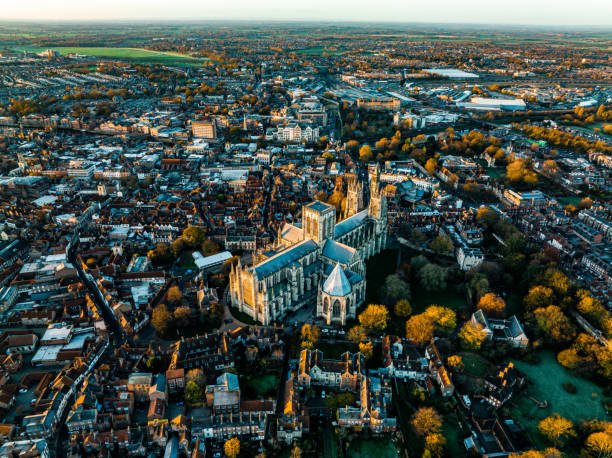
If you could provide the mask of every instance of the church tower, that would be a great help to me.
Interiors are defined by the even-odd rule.
[[[370,182],[370,193],[369,212],[369,216],[377,220],[384,220],[386,223],[387,204],[380,181],[380,165],[377,163],[375,170],[371,175]]]
[[[334,235],[334,230],[336,219],[335,206],[319,201],[315,201],[303,207],[302,218],[302,226],[304,238],[313,240],[322,246],[327,239],[333,239]]]
[[[364,199],[363,184],[356,175],[351,175],[348,179],[348,185],[346,201],[345,208],[344,217],[347,218],[356,214],[360,212],[364,207]]]

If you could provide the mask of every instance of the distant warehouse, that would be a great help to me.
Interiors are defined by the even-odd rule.
[[[201,270],[206,270],[211,269],[215,267],[221,266],[224,262],[232,258],[232,254],[228,251],[224,251],[210,256],[204,257],[200,252],[196,251],[192,254],[195,263],[197,267]]]
[[[469,110],[498,111],[523,111],[526,107],[525,102],[521,99],[502,99],[492,98],[474,97],[468,102],[458,102],[457,107]]]

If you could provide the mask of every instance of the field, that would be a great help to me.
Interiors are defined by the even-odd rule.
[[[467,453],[463,445],[463,439],[469,435],[469,432],[462,430],[459,424],[457,416],[454,414],[448,414],[444,416],[443,428],[442,432],[447,441],[447,446],[450,456],[454,457],[467,456]]]
[[[252,392],[255,396],[259,397],[260,396],[265,398],[269,397],[273,397],[275,395],[279,380],[277,375],[272,374],[267,374],[252,378],[249,376],[246,377],[246,384],[245,381],[242,382],[245,386],[246,393]]]
[[[427,291],[421,287],[418,281],[416,281],[411,283],[411,288],[413,313],[415,314],[423,312],[427,307],[433,304],[445,306],[457,311],[459,311],[467,307],[464,294],[456,291],[453,284],[449,284],[447,289],[439,291]]]
[[[344,54],[345,51],[340,50],[333,48],[326,48],[322,46],[315,46],[307,48],[294,51],[296,54],[309,55],[320,56],[324,54],[335,56]]]
[[[366,297],[365,304],[380,302],[380,289],[384,283],[386,277],[396,272],[397,258],[398,251],[387,249],[369,259],[366,264],[366,277],[368,280],[366,283]]]
[[[395,446],[390,440],[376,439],[364,440],[366,439],[358,439],[351,442],[349,449],[348,447],[347,456],[350,458],[368,458],[372,457],[381,458],[397,458],[399,455]]]
[[[148,50],[139,48],[117,47],[53,47],[49,49],[59,51],[61,55],[76,54],[106,58],[113,58],[145,63],[154,63],[184,66],[195,66],[202,65],[208,59],[200,58],[195,58],[188,55],[171,52],[161,52]],[[49,48],[25,46],[13,47],[17,51],[25,51],[37,53],[41,52]]]
[[[473,353],[458,353],[462,358],[466,373],[473,376],[478,377],[483,377],[492,370],[492,365],[485,359]]]
[[[533,365],[520,361],[515,362],[516,367],[525,373],[533,383],[528,389],[529,393],[540,401],[548,401],[551,412],[555,412],[576,422],[585,419],[606,419],[606,413],[602,403],[604,399],[601,388],[595,384],[585,379],[577,377],[558,364],[555,354],[551,352],[542,352],[541,361],[538,365]],[[568,382],[574,384],[579,391],[575,394],[569,394],[561,385]]]
[[[587,380],[577,377],[558,364],[554,353],[547,351],[540,354],[541,360],[539,364],[532,365],[521,361],[513,362],[517,368],[527,374],[530,382],[526,392],[512,403],[511,413],[526,429],[531,440],[537,445],[544,444],[540,435],[537,431],[537,426],[540,420],[554,413],[558,413],[576,423],[582,420],[609,420],[602,404],[605,398],[602,393],[602,388]],[[577,394],[569,394],[562,385],[569,382],[576,386]],[[529,398],[530,396],[541,402],[548,401],[548,408],[540,408]]]

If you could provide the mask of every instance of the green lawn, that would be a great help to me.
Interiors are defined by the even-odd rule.
[[[320,341],[315,344],[315,348],[319,350],[323,353],[325,359],[334,359],[339,360],[341,355],[347,351],[352,352],[358,351],[357,345],[352,343],[342,343],[338,342],[331,344],[324,342]]]
[[[463,363],[465,368],[465,372],[470,375],[477,377],[483,377],[492,370],[493,366],[491,363],[484,358],[476,354],[464,352],[459,354],[462,358]]]
[[[559,204],[563,206],[572,205],[573,205],[577,206],[583,198],[579,196],[563,196],[561,197],[556,197],[556,200],[558,200]]]
[[[251,390],[257,396],[266,397],[270,397],[275,395],[279,380],[278,376],[273,374],[266,374],[254,378],[246,377],[246,382],[243,382],[247,391]]]
[[[450,414],[444,416],[443,428],[442,432],[447,441],[447,448],[449,452],[449,456],[456,457],[460,457],[467,456],[467,453],[463,445],[463,440],[469,435],[469,431],[464,431],[459,427],[457,416],[454,414]]]
[[[422,312],[430,305],[435,304],[445,306],[457,311],[467,307],[464,294],[456,291],[454,285],[449,285],[446,290],[436,291],[427,291],[422,288],[418,281],[412,283],[411,288],[412,299],[411,303],[413,310],[413,314],[417,314]]]
[[[389,439],[358,439],[351,442],[346,455],[350,458],[396,458],[400,456],[393,442]]]
[[[58,51],[63,55],[72,54],[78,54],[97,57],[113,58],[122,59],[152,63],[161,63],[181,65],[200,65],[208,59],[200,58],[196,58],[183,54],[171,52],[159,52],[139,48],[117,47],[51,47],[19,46],[12,48],[17,51],[41,52],[47,49],[52,49]]]
[[[335,56],[344,54],[345,51],[336,49],[329,49],[322,46],[314,46],[308,48],[300,49],[295,51],[296,54],[322,56],[320,55],[326,54]]]
[[[510,316],[515,315],[518,317],[522,316],[523,307],[522,300],[520,295],[516,293],[509,293],[506,299],[506,316]]]
[[[366,298],[363,304],[380,303],[380,288],[382,287],[387,276],[395,273],[397,264],[397,250],[387,249],[369,259],[366,264],[366,276],[367,280],[366,285]]]
[[[229,308],[232,316],[243,323],[250,325],[254,325],[258,324],[258,323],[245,313],[240,311],[236,308],[230,306]]]
[[[603,389],[592,382],[574,375],[558,364],[555,353],[547,351],[540,353],[541,360],[539,364],[532,365],[522,361],[514,361],[515,366],[526,374],[533,383],[528,386],[528,394],[541,401],[547,401],[549,405],[548,409],[531,408],[531,413],[538,418],[547,416],[554,412],[574,421],[597,419],[602,420],[608,419],[602,402],[605,398],[602,393]],[[571,394],[566,391],[562,385],[567,382],[571,383],[577,387],[577,394]],[[534,402],[530,403],[535,406]]]

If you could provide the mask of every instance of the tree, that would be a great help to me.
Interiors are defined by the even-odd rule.
[[[530,167],[530,163],[525,159],[517,159],[507,165],[506,170],[506,178],[512,182],[524,182],[525,184],[534,185],[537,183],[537,175],[532,171]]]
[[[436,305],[431,305],[422,313],[433,322],[437,330],[441,331],[446,334],[450,333],[457,327],[456,315],[455,311],[447,307]]]
[[[162,336],[166,334],[173,321],[172,315],[169,313],[165,304],[160,304],[154,308],[152,315],[151,321],[153,326],[158,334]]]
[[[418,273],[421,285],[426,291],[438,291],[446,289],[446,270],[437,264],[429,263],[422,267]]]
[[[301,458],[302,456],[302,449],[298,446],[297,442],[296,442],[293,447],[290,454],[290,458]]]
[[[359,142],[356,140],[349,140],[346,146],[348,151],[352,153],[357,152],[357,151],[359,147]]]
[[[372,160],[373,156],[373,154],[370,146],[368,145],[364,145],[360,148],[359,153],[359,159],[363,162],[367,162]]]
[[[373,346],[372,342],[368,341],[369,342],[363,342],[359,343],[359,350],[365,357],[368,361],[373,355]]]
[[[555,447],[561,442],[568,438],[576,435],[571,421],[562,417],[557,413],[542,420],[538,425],[539,432],[552,441]]]
[[[230,458],[235,458],[239,455],[240,451],[240,442],[238,438],[234,437],[226,441],[224,445],[224,450],[226,455]]]
[[[201,244],[200,248],[203,256],[210,256],[212,255],[220,252],[220,248],[218,244],[212,240],[208,239],[205,239]]]
[[[167,299],[170,303],[174,304],[178,303],[182,300],[183,296],[181,291],[179,287],[177,286],[172,286],[172,287],[168,289],[167,295]]]
[[[194,382],[200,387],[204,387],[206,383],[206,378],[204,373],[202,369],[198,368],[195,368],[188,371],[185,378],[186,378],[187,382],[193,381]]]
[[[183,230],[182,237],[186,245],[192,248],[199,246],[203,241],[205,237],[205,232],[203,228],[198,226],[189,226]]]
[[[369,332],[376,330],[381,331],[385,329],[388,321],[388,310],[384,305],[376,304],[369,304],[365,310],[359,314],[358,318],[361,325]]]
[[[591,198],[587,197],[586,197],[582,199],[581,200],[578,205],[578,208],[583,209],[587,209],[592,207],[593,205],[593,201]]]
[[[558,450],[554,448],[548,448],[543,451],[531,450],[522,453],[516,454],[511,454],[509,458],[563,458],[563,454]]]
[[[546,176],[550,178],[554,178],[558,175],[560,170],[557,164],[554,160],[545,160],[542,166],[542,173]]]
[[[416,433],[421,436],[426,436],[439,433],[442,427],[442,418],[438,412],[434,408],[428,407],[420,407],[414,415],[413,415],[411,423]]]
[[[359,325],[356,325],[349,330],[347,334],[347,338],[351,341],[355,343],[359,343],[365,341],[367,338],[367,333],[364,327]]]
[[[406,336],[416,344],[424,344],[428,342],[433,338],[435,326],[431,319],[423,314],[411,316],[406,323]]]
[[[487,336],[486,332],[484,330],[482,325],[478,323],[474,323],[471,321],[467,321],[461,329],[459,333],[459,337],[464,345],[468,348],[474,350],[480,349]]]
[[[453,249],[453,245],[451,240],[449,236],[444,234],[439,234],[431,243],[431,249],[437,253],[444,254],[451,253]]]
[[[385,282],[381,289],[382,299],[386,305],[390,306],[402,299],[410,299],[411,295],[410,290],[410,285],[399,277],[397,274],[393,274],[386,277]]]
[[[504,315],[506,304],[504,300],[499,296],[493,293],[488,293],[483,296],[480,299],[477,307],[485,312],[487,316],[500,317]]]
[[[464,366],[463,361],[461,356],[457,355],[453,355],[449,357],[448,356],[447,363],[450,368],[454,370],[454,371],[461,372],[464,370]]]
[[[404,318],[408,317],[412,312],[412,308],[410,302],[406,299],[401,299],[395,303],[394,312],[396,316]]]
[[[546,307],[552,304],[554,299],[553,289],[543,286],[539,285],[531,288],[528,293],[523,300],[524,303],[528,311],[532,311],[537,308]]]
[[[438,165],[437,160],[434,158],[429,158],[425,164],[425,168],[429,174],[433,175],[437,169]]]
[[[189,325],[191,317],[191,308],[188,306],[183,306],[176,309],[173,314],[176,324],[184,327]]]
[[[534,311],[534,317],[538,326],[553,343],[559,343],[570,342],[574,337],[576,333],[574,327],[569,319],[558,306],[551,305],[545,308],[539,308]]]
[[[197,383],[193,381],[188,381],[185,386],[185,397],[187,401],[193,403],[201,401],[203,398],[203,391],[201,387]]]
[[[438,432],[434,434],[428,434],[425,438],[425,448],[430,454],[434,458],[438,458],[444,456],[444,448],[446,444],[446,440],[444,436]]]
[[[612,458],[612,428],[608,428],[610,431],[605,431],[597,432],[590,434],[587,438],[585,444],[588,449],[594,454],[598,457],[603,458]]]
[[[574,369],[579,366],[580,361],[580,357],[577,352],[576,348],[570,348],[560,352],[557,356],[557,361],[564,367],[568,369]]]
[[[314,347],[314,344],[319,340],[321,332],[319,327],[313,324],[306,323],[302,326],[301,331],[302,345],[310,348]]]

